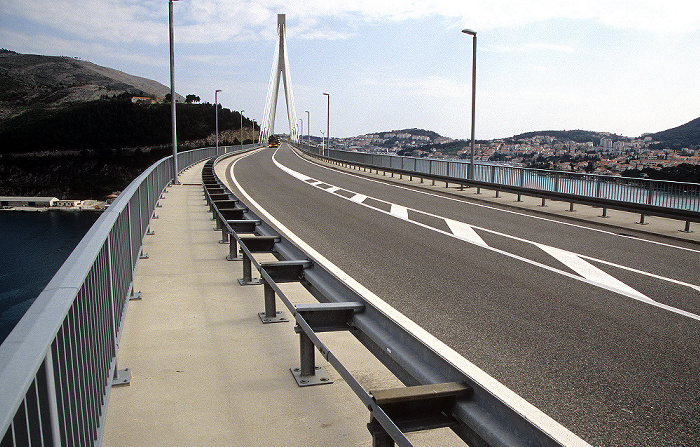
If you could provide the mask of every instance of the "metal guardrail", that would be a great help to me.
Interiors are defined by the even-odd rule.
[[[448,426],[469,445],[494,446],[588,446],[584,441],[444,346],[424,340],[431,337],[403,321],[401,316],[366,298],[327,270],[242,204],[217,176],[210,160],[203,171],[204,194],[222,235],[221,243],[230,242],[229,260],[242,260],[242,285],[263,284],[265,312],[258,313],[263,324],[290,321],[284,314],[276,309],[275,296],[280,298],[296,323],[295,331],[300,334],[300,367],[291,370],[299,386],[327,383],[329,379],[315,365],[314,346],[333,367],[370,411],[372,421],[368,425],[375,446],[412,446],[404,432]],[[347,330],[354,336],[407,387],[391,390],[367,391],[319,338],[316,333],[329,330]],[[317,304],[294,305],[276,283],[298,281],[318,300]],[[273,253],[278,262],[257,262],[253,253]],[[252,266],[259,271],[260,278],[252,278]]]
[[[161,194],[173,178],[173,158],[167,157],[155,163],[135,179],[101,215],[5,340],[0,347],[0,446],[77,445],[100,445],[110,387],[128,382],[128,369],[125,379],[117,367],[117,349],[128,300],[133,296],[133,274],[141,252],[142,242]],[[179,166],[185,167],[218,154],[215,147],[177,153]],[[219,147],[219,154],[239,148]]]
[[[295,144],[298,148],[311,155],[333,161],[344,162],[372,169],[391,171],[404,175],[410,175],[448,182],[505,191],[524,195],[601,207],[605,212],[608,208],[642,214],[642,223],[646,214],[686,221],[685,231],[689,231],[689,222],[700,222],[700,183],[690,183],[554,171],[489,164],[474,164],[473,180],[468,178],[469,161],[445,160],[346,151],[331,149],[326,157],[319,155],[317,147]]]

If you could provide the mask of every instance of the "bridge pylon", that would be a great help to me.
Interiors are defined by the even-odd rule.
[[[286,44],[286,35],[285,14],[278,14],[278,22],[277,26],[278,36],[270,77],[265,108],[259,142],[266,143],[269,137],[274,134],[274,127],[280,79],[284,82],[284,89],[290,133],[290,137],[292,141],[298,141],[298,127],[295,110]]]

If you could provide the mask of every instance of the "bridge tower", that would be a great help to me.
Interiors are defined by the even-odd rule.
[[[266,143],[269,136],[274,134],[274,129],[276,109],[279,89],[280,76],[284,84],[284,90],[287,108],[287,115],[289,123],[290,137],[292,141],[298,141],[298,127],[295,110],[287,52],[286,41],[286,37],[285,14],[278,14],[278,22],[277,27],[278,37],[270,77],[265,108],[259,142]]]

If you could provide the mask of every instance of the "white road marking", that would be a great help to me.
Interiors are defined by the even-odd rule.
[[[662,309],[700,321],[700,316],[656,301],[644,295],[594,266],[584,261],[580,255],[570,252],[510,235],[452,220],[419,210],[410,209],[414,212],[441,219],[445,221],[450,229],[451,233],[408,219],[407,215],[401,218],[414,224],[464,241],[547,270],[620,294]],[[576,275],[503,250],[488,246],[474,231],[474,228],[511,239],[537,246],[563,263],[577,273]],[[350,200],[378,212],[398,217],[392,212],[388,212],[362,202],[369,196],[357,193],[353,197],[349,198],[335,194],[339,198]],[[295,178],[308,177],[281,164],[275,159],[276,150],[271,159],[275,165]],[[671,282],[686,284],[665,277],[639,272],[648,276]],[[407,208],[376,198],[371,199],[390,205],[392,210],[396,207]],[[688,285],[694,289],[698,286]],[[557,258],[553,253],[557,254],[561,258]],[[570,265],[562,260],[566,259]]]
[[[394,216],[404,220],[409,220],[408,217],[408,208],[400,205],[395,204],[391,204],[390,214]]]
[[[325,188],[326,192],[333,193],[341,189],[341,188],[334,186],[329,187],[331,188]]]
[[[534,244],[544,251],[583,277],[588,279],[594,283],[599,284],[603,287],[645,302],[656,302],[643,294],[586,261],[573,252],[568,251],[542,244]]]
[[[380,298],[310,246],[276,219],[256,202],[242,187],[237,180],[234,173],[234,168],[237,162],[251,155],[251,153],[238,159],[231,164],[230,171],[231,178],[239,192],[247,199],[248,205],[256,209],[259,213],[263,217],[283,235],[303,251],[313,260],[323,266],[333,275],[365,299],[367,303],[371,305],[399,326],[420,340],[430,349],[439,355],[477,383],[489,390],[524,418],[536,424],[554,439],[565,445],[573,447],[579,446],[584,447],[590,445],[552,418],[492,377]]]
[[[349,199],[350,200],[353,202],[361,204],[366,198],[367,200],[367,196],[362,194],[356,194]]]
[[[583,229],[616,237],[628,239],[633,239],[637,241],[700,254],[700,250],[641,238],[639,237],[633,237],[609,231],[554,219],[496,207],[447,196],[437,194],[427,191],[422,191],[396,184],[392,184],[393,187],[432,197],[436,197],[445,200],[458,202],[467,206],[480,207],[496,211],[544,221],[575,228]],[[342,174],[373,183],[388,185],[385,182],[361,176],[347,172],[343,172],[303,158],[293,149],[292,153],[303,162],[308,163],[323,169],[335,172],[342,172]]]
[[[480,246],[484,247],[488,247],[484,240],[478,235],[471,225],[461,222],[446,218],[445,217],[445,221],[450,229],[454,235],[471,243]]]

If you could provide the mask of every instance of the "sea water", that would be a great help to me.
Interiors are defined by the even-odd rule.
[[[79,242],[99,216],[99,212],[75,211],[21,212],[4,211],[0,213],[0,343],[2,343],[32,303],[51,279]]]

